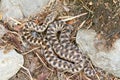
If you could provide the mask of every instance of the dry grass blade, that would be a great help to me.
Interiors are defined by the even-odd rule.
[[[28,72],[30,80],[33,80],[32,76],[29,70],[30,69],[28,69],[25,67],[21,65],[18,65]]]
[[[69,79],[76,75],[79,73],[76,73],[74,74],[69,77],[67,77],[67,80],[71,80]]]
[[[93,14],[93,11],[88,8],[84,3],[82,0],[80,0],[80,1],[85,9],[91,13]]]
[[[11,17],[8,18],[10,19],[16,23],[18,24],[22,24],[22,23]]]
[[[82,16],[86,15],[88,13],[82,13],[82,14],[75,16],[70,17],[66,19],[60,20],[63,21],[68,21],[79,17]]]
[[[86,21],[85,19],[80,25],[78,28],[78,30],[82,28]]]
[[[26,52],[25,52],[21,54],[26,55],[27,54],[40,48],[41,47],[37,47],[35,48],[34,48]]]
[[[89,27],[88,25],[87,30],[90,29],[91,25],[92,27],[92,22],[90,22]]]
[[[39,53],[35,53],[39,59],[47,69],[53,72],[53,70],[47,67],[47,66],[38,54]]]
[[[91,62],[89,61],[90,66],[91,66],[95,73],[96,73],[96,72]],[[99,80],[100,80],[99,76],[96,74],[95,74],[98,79]]]

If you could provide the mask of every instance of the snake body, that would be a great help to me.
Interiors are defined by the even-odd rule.
[[[43,54],[46,60],[50,65],[59,70],[61,70],[72,73],[77,73],[81,71],[83,71],[87,76],[91,77],[95,77],[97,72],[98,73],[102,75],[101,76],[102,78],[99,80],[106,80],[103,77],[104,77],[103,72],[103,70],[97,67],[96,66],[94,71],[90,64],[90,59],[84,54],[79,50],[79,48],[70,42],[70,35],[73,29],[74,28],[70,25],[69,25],[62,21],[54,21],[54,19],[51,19],[52,21],[48,21],[50,20],[50,18],[46,17],[45,22],[44,21],[43,25],[39,26],[35,23],[31,21],[29,21],[25,23],[22,31],[23,35],[24,38],[30,43],[36,45],[41,45],[44,51],[44,54]],[[34,35],[29,32],[34,31],[39,33],[39,37],[37,36],[32,36]],[[45,37],[41,37],[41,35],[40,34],[45,31],[46,29],[46,33]],[[59,36],[57,35],[58,33],[59,35]],[[50,15],[48,16],[50,17]],[[95,71],[96,69],[96,73]],[[46,23],[47,22],[49,23]]]
[[[57,34],[56,36],[57,32],[61,31],[61,35],[62,33],[62,29],[66,28],[64,27],[70,27],[68,25],[64,25],[64,23],[60,21],[56,21],[51,24],[49,24],[47,32],[47,38],[50,42],[50,43],[52,46],[55,52],[60,58],[64,59],[64,61],[66,61],[70,63],[70,65],[66,63],[65,65],[69,66],[68,67],[67,71],[70,72],[75,73],[82,70],[83,69],[84,61],[83,56],[82,58],[81,52],[79,53],[74,52],[73,50],[69,50],[69,49],[63,47],[60,43],[61,39],[59,41],[57,38]],[[66,43],[61,43],[64,44]],[[70,47],[72,46],[67,46]]]

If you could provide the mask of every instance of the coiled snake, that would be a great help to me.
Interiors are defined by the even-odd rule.
[[[71,33],[73,29],[74,28],[70,25],[69,25],[62,21],[54,21],[54,18],[56,17],[50,17],[53,16],[53,12],[51,16],[51,14],[47,16],[43,24],[44,25],[39,26],[33,22],[31,21],[29,21],[25,23],[22,31],[23,35],[24,38],[30,43],[35,45],[39,45],[38,44],[42,46],[44,50],[44,56],[47,62],[52,66],[57,69],[72,73],[76,73],[82,71],[88,76],[91,77],[95,77],[97,72],[98,73],[99,73],[101,78],[99,79],[104,80],[106,80],[103,78],[105,73],[103,75],[103,70],[99,68],[95,67],[95,70],[93,70],[89,62],[90,62],[89,58],[80,51],[77,46],[76,46],[70,42],[70,38],[69,38]],[[38,36],[40,37],[32,36],[34,35],[30,32],[34,31],[40,33],[40,34],[45,31],[46,29],[46,33],[45,37]],[[59,33],[59,37],[58,35]],[[43,44],[44,42],[44,46]]]

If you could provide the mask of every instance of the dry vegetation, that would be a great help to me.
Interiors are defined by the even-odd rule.
[[[61,0],[56,3],[54,3],[54,0],[51,0],[51,2],[47,7],[47,8],[42,11],[43,12],[39,13],[33,17],[28,18],[34,20],[39,24],[43,24],[42,23],[46,15],[50,13],[51,11],[58,10],[60,14],[59,13],[58,19],[62,19],[67,21],[67,23],[73,25],[75,28],[75,32],[73,33],[73,37],[74,37],[78,29],[84,28],[87,29],[94,29],[98,34],[99,39],[104,39],[107,41],[106,45],[108,48],[109,49],[112,45],[112,44],[116,39],[120,38],[120,1],[118,0]],[[14,47],[19,53],[24,55],[25,62],[20,71],[9,80],[97,80],[95,79],[90,79],[83,74],[85,73],[76,74],[70,75],[72,74],[65,74],[58,72],[57,71],[57,70],[52,68],[45,60],[40,54],[43,52],[41,51],[40,50],[40,46],[26,45],[22,40],[19,33],[21,27],[19,25],[12,27],[6,22],[2,22],[1,20],[1,24],[5,24],[4,25],[9,32],[7,33],[3,39],[7,43],[14,46]],[[19,24],[23,22],[22,20],[17,20],[21,22]],[[84,16],[80,16],[83,14],[85,14]],[[76,40],[73,38],[72,42],[73,41]],[[21,43],[24,43],[24,45],[21,45]],[[113,76],[113,80],[115,80],[114,78]],[[18,23],[17,21],[14,22]],[[66,17],[67,19],[67,20],[65,19]]]

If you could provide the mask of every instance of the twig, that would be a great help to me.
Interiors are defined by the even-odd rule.
[[[85,5],[84,4],[82,0],[80,0],[80,1],[85,9],[91,13],[93,14],[93,11],[91,10]]]
[[[99,80],[100,80],[99,76],[97,75],[95,70],[91,62],[89,60],[90,65],[94,71],[96,76],[98,79]]]
[[[70,17],[66,19],[60,20],[63,21],[68,21],[79,17],[82,16],[86,15],[88,13],[82,13],[82,14],[75,16]]]
[[[20,71],[27,76],[26,79],[27,79],[27,77],[29,78],[28,72],[27,74],[26,71],[22,70]]]
[[[58,17],[58,19],[63,19],[73,17],[71,16],[62,16]]]
[[[11,17],[9,17],[10,19],[18,24],[22,24],[22,23]]]
[[[19,64],[20,68],[21,67],[28,72],[30,80],[33,80],[32,76],[29,70],[30,69],[28,69],[25,67]]]
[[[41,47],[36,47],[26,52],[25,52],[21,54],[25,55],[31,52],[40,48]]]
[[[78,30],[83,27],[84,23],[85,25],[86,20],[84,20],[80,25],[78,28]]]
[[[87,30],[90,29],[91,25],[92,27],[92,22],[90,22],[90,24],[87,28]]]
[[[39,53],[35,53],[39,59],[47,69],[53,72],[54,71],[46,66],[48,65],[46,65],[38,54]]]
[[[76,73],[67,78],[67,80],[68,80],[79,73]],[[80,73],[80,72],[79,72]]]

